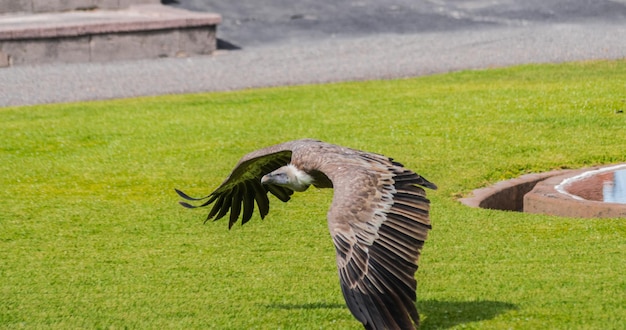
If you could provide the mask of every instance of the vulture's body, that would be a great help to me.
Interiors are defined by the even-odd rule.
[[[311,184],[319,188],[334,188],[332,203],[328,212],[328,225],[336,250],[336,258],[342,291],[350,311],[368,329],[412,329],[419,324],[419,316],[415,306],[416,294],[416,282],[414,278],[421,249],[431,227],[429,217],[429,202],[420,186],[436,189],[435,185],[389,158],[382,155],[356,150],[313,140],[296,140],[269,147],[249,153],[242,158],[229,176],[215,191],[205,198],[195,199],[177,190],[180,196],[188,200],[208,200],[199,206],[214,204],[207,218],[216,220],[223,217],[230,211],[229,229],[241,215],[242,225],[251,219],[255,200],[261,216],[265,217],[269,210],[268,191],[285,203],[294,191],[304,191]],[[187,207],[196,207],[184,202],[180,203]]]

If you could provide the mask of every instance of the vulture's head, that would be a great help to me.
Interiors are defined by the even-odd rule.
[[[310,175],[290,164],[278,169],[262,177],[260,181],[264,184],[271,184],[285,187],[298,192],[304,191],[313,183],[313,179]]]

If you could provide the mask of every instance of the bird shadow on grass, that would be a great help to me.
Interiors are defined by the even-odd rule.
[[[417,306],[421,316],[421,323],[420,330],[429,329],[447,329],[458,325],[492,319],[501,314],[511,310],[516,310],[517,306],[513,304],[499,301],[449,301],[427,300],[425,301],[418,301]],[[277,303],[266,305],[266,308],[289,310],[303,309],[307,310],[316,309],[348,309],[345,304],[336,303],[314,302],[315,303],[293,304]]]
[[[496,301],[449,301],[427,300],[425,301],[418,301],[418,310],[421,315],[421,325],[420,330],[427,329],[444,329],[453,327],[462,324],[475,322],[492,319],[501,314],[511,310],[516,310],[517,306],[511,303]]]
[[[516,310],[518,306],[506,302],[486,300],[472,301],[451,301],[426,300],[417,302],[417,308],[420,313],[422,320],[420,330],[427,329],[447,329],[462,324],[475,322],[493,319],[497,316],[510,310]],[[325,309],[348,308],[345,304],[318,302],[303,304],[272,304],[266,305],[267,308],[288,310],[301,309]]]

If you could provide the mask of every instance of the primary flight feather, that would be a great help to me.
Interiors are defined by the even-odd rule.
[[[311,185],[320,188],[334,188],[333,199],[327,217],[329,230],[334,243],[342,293],[351,312],[367,329],[413,329],[419,325],[419,315],[415,306],[416,294],[416,282],[414,275],[417,269],[420,252],[431,226],[429,216],[429,202],[422,187],[436,189],[435,185],[392,159],[382,155],[339,146],[315,140],[305,139],[287,142],[251,152],[243,157],[223,183],[211,194],[202,198],[193,198],[176,189],[181,198],[191,201],[205,201],[197,206],[181,201],[182,206],[192,208],[213,205],[207,218],[217,220],[229,213],[229,229],[240,217],[243,225],[251,219],[255,202],[262,219],[269,213],[268,192],[286,203],[294,191],[303,192]]]

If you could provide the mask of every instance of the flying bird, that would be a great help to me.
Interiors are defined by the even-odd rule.
[[[205,201],[196,206],[180,201],[182,205],[189,208],[212,206],[206,220],[223,218],[229,212],[229,229],[241,218],[242,226],[252,218],[255,201],[262,219],[269,213],[268,192],[284,202],[288,202],[294,191],[302,192],[312,185],[318,188],[334,188],[333,199],[327,215],[328,225],[335,248],[341,289],[349,310],[367,329],[413,329],[419,325],[419,315],[415,305],[417,284],[414,275],[417,269],[420,252],[431,228],[429,216],[429,202],[422,187],[437,189],[436,185],[390,158],[382,155],[353,149],[309,139],[291,141],[254,151],[243,156],[231,173],[215,191],[203,198],[193,198],[177,189],[177,193],[187,201]]]

